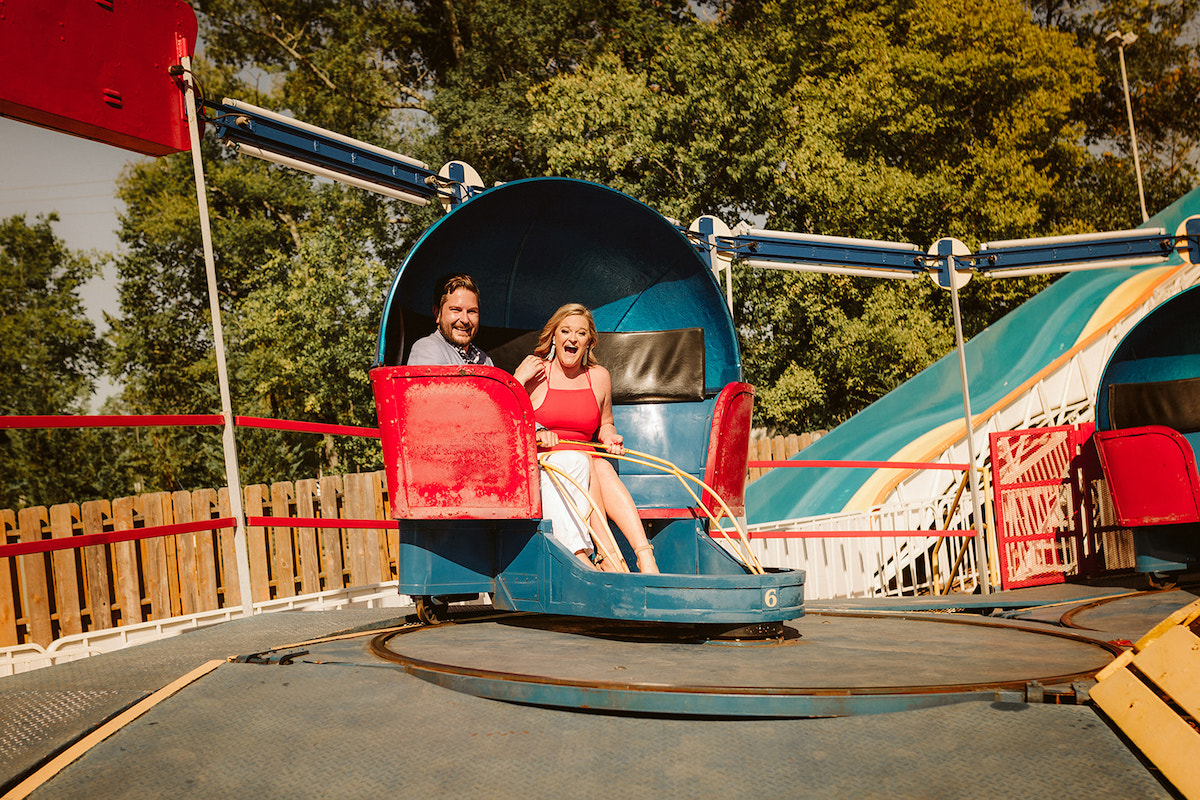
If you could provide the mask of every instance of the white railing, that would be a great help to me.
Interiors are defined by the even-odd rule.
[[[964,538],[947,539],[935,552],[933,537],[887,537],[885,531],[929,529],[931,519],[943,520],[958,488],[960,478],[944,470],[917,470],[899,480],[883,502],[866,511],[794,519],[749,526],[752,532],[789,531],[880,531],[883,537],[843,537],[754,539],[756,554],[767,565],[806,569],[805,597],[811,599],[933,593],[935,570],[944,585],[951,566],[965,547],[953,591],[973,591],[978,577],[972,540]],[[975,427],[977,465],[985,474],[989,457],[988,433],[1080,423],[1094,420],[1095,393],[1108,359],[1125,334],[1153,308],[1179,292],[1200,282],[1200,266],[1186,264],[1157,286],[1146,301],[1076,347],[1060,362],[1046,366],[1024,390],[1011,394],[1000,403],[978,415]],[[965,432],[941,452],[927,457],[931,461],[965,463],[969,457]],[[971,530],[969,492],[949,527]],[[989,533],[988,551],[994,564],[995,538]],[[992,517],[985,507],[985,521]]]
[[[977,416],[975,425],[977,466],[984,467],[988,459],[988,434],[992,432],[1055,426],[1092,421],[1094,417],[1095,394],[1104,369],[1111,354],[1130,329],[1155,307],[1174,295],[1200,281],[1200,267],[1186,263],[1172,276],[1157,286],[1145,302],[1072,350],[1061,363],[1043,370],[1025,391],[1012,394],[1000,403]],[[952,476],[934,471],[922,471],[911,474],[898,483],[883,505],[907,502],[909,498],[929,497],[954,492],[957,486]],[[935,459],[963,463],[968,458],[965,435],[954,441]]]
[[[839,597],[908,596],[973,590],[978,581],[970,523],[962,504],[950,517],[948,535],[889,536],[888,531],[926,530],[944,527],[953,499],[952,494],[915,503],[880,505],[862,513],[835,514],[748,526],[756,556],[766,565],[806,570],[805,599],[826,599]],[[811,538],[807,536],[769,537],[774,532],[810,534],[828,532],[834,535]],[[872,536],[862,531],[880,531],[880,536]]]
[[[44,648],[35,643],[0,648],[0,678],[72,661],[161,639],[242,617],[243,609],[237,606],[62,637]],[[282,611],[312,611],[387,608],[411,605],[411,599],[398,593],[396,580],[371,585],[353,587],[255,603],[254,614]]]

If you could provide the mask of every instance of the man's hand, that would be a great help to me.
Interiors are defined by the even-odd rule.
[[[523,386],[535,380],[539,381],[544,377],[546,369],[546,362],[541,358],[532,354],[527,356],[518,366],[514,372],[514,376]]]

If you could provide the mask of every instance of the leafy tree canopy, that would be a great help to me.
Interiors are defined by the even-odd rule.
[[[0,344],[0,415],[85,414],[103,359],[103,348],[85,311],[80,294],[81,286],[99,270],[97,261],[69,252],[53,232],[54,214],[28,222],[23,215],[0,220]],[[0,507],[12,508],[94,497],[102,464],[98,462],[100,440],[94,430],[8,430],[0,436],[0,459],[5,465],[5,479],[0,485]]]
[[[304,175],[259,163],[233,160],[208,144],[206,165],[221,306],[233,404],[237,414],[366,426],[375,426],[366,374],[388,277],[394,268],[404,226],[393,221],[391,204],[373,195],[329,184],[315,185]],[[128,413],[212,413],[219,409],[207,287],[196,215],[196,195],[178,188],[192,185],[189,157],[164,158],[135,167],[121,190],[127,209],[121,233],[129,249],[116,263],[120,284],[121,315],[111,317],[112,369],[125,385],[115,407]],[[255,481],[312,475],[323,469],[355,468],[376,463],[362,446],[347,439],[324,441],[315,436],[243,430],[239,435],[244,480]],[[143,485],[153,488],[192,487],[220,482],[223,470],[219,438],[212,430],[163,430],[143,440],[139,461]]]
[[[1171,201],[1195,180],[1196,46],[1186,38],[1200,0],[1163,2],[958,0],[785,0],[688,3],[683,0],[405,0],[261,0],[251,4],[206,0],[199,4],[205,48],[196,66],[209,96],[245,99],[438,164],[453,157],[471,163],[488,182],[557,173],[612,185],[683,221],[705,213],[769,228],[929,244],[948,235],[967,242],[1129,227],[1139,222],[1115,58],[1103,32],[1120,21],[1143,37],[1127,51],[1136,112],[1145,122],[1147,196],[1153,209]],[[434,214],[242,158],[210,142],[204,149],[236,413],[368,425],[374,419],[365,379],[386,278]],[[792,431],[834,425],[932,362],[951,347],[947,296],[926,280],[899,283],[735,269],[737,323],[748,378],[759,386],[759,422]],[[113,369],[126,387],[116,406],[135,412],[210,412],[218,407],[190,162],[179,155],[135,168],[124,179],[120,311],[112,320]],[[251,431],[240,438],[248,481],[371,463],[373,451],[348,441]],[[211,484],[221,477],[217,438],[209,431],[148,433],[126,462],[153,488]],[[967,333],[975,334],[1046,284],[1046,279],[975,281],[964,292]]]
[[[1079,230],[1097,222],[1076,218],[1060,195],[1089,157],[1071,109],[1097,86],[1094,59],[1072,36],[1037,26],[1023,7],[1009,0],[967,4],[958,0],[911,0],[882,5],[840,0],[819,2],[728,3],[717,21],[670,29],[654,56],[631,64],[609,55],[584,68],[548,79],[531,91],[535,139],[552,171],[609,183],[685,220],[709,212],[775,229],[915,242],[923,247],[946,235],[977,242]],[[911,376],[950,349],[948,300],[925,281],[903,286],[852,279],[741,271],[735,311],[748,378],[760,386],[758,420],[791,430],[835,424]],[[1045,281],[1004,282],[977,280],[964,300],[972,333],[1005,314]]]

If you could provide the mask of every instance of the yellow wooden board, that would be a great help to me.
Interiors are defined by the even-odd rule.
[[[84,577],[86,588],[87,606],[90,622],[89,630],[100,630],[112,627],[111,587],[109,579],[110,561],[108,548],[104,545],[93,545],[82,549],[85,566]],[[98,500],[83,503],[81,507],[82,534],[86,535],[104,533],[106,521],[111,521],[111,506],[109,500]]]
[[[347,531],[337,528],[249,525],[246,536],[251,586],[240,587],[233,526],[0,559],[0,648],[35,642],[46,646],[57,636],[83,633],[239,605],[243,589],[251,589],[254,602],[378,582],[394,577],[398,532],[370,528]],[[19,510],[0,509],[0,543],[31,542],[130,531],[148,526],[193,523],[233,516],[227,488],[156,493]],[[248,516],[261,516],[374,520],[388,517],[382,470],[363,474],[286,482],[246,487],[244,508]],[[351,571],[358,582],[346,582]]]
[[[24,603],[23,609],[30,640],[47,647],[53,640],[50,604],[50,594],[52,590],[52,580],[48,575],[48,557],[41,552],[18,557],[18,572]],[[48,510],[44,507],[33,507],[19,510],[18,514],[21,542],[41,541],[43,529],[48,528]]]
[[[59,623],[59,636],[74,635],[82,632],[81,607],[78,582],[76,580],[76,566],[78,562],[77,550],[61,550],[52,553],[54,580],[55,602]],[[75,504],[60,504],[51,507],[49,515],[51,534],[53,538],[69,538],[75,534],[75,527],[80,518],[79,507]]]
[[[296,583],[295,546],[292,527],[288,526],[273,526],[269,532],[269,542],[275,580],[276,594],[277,598],[292,597],[296,595]],[[271,484],[270,492],[271,516],[280,517],[291,517],[294,494],[293,484],[289,482],[276,482]]]
[[[1186,712],[1194,718],[1200,719],[1200,640],[1187,627],[1175,626],[1151,643],[1133,659],[1133,664]]]
[[[1200,617],[1200,598],[1186,606],[1177,610],[1159,623],[1134,644],[1134,650],[1139,651],[1147,647],[1149,643],[1158,638],[1171,628],[1182,625],[1188,625]]]
[[[1127,669],[1119,669],[1091,689],[1090,697],[1176,788],[1187,797],[1200,799],[1200,734],[1194,730],[1173,710]]]
[[[299,527],[295,531],[302,594],[315,593],[321,591],[320,576],[320,560],[317,539],[317,529],[312,527]],[[295,496],[297,517],[312,519],[317,517],[317,506],[316,499],[319,492],[317,479],[306,479],[295,482]]]

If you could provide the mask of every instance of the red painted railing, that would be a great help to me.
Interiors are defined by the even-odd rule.
[[[224,416],[217,414],[189,414],[185,415],[20,415],[0,416],[0,429],[36,429],[219,426],[224,425]],[[236,518],[229,517],[198,522],[159,526],[13,544],[0,544],[0,558],[80,548],[93,545],[155,538],[205,530],[217,530],[236,527]],[[283,420],[249,416],[234,416],[235,427],[289,431],[295,432],[379,438],[378,428]],[[355,520],[267,517],[246,517],[247,526],[284,525],[315,528],[396,529],[399,525],[393,520]]]

